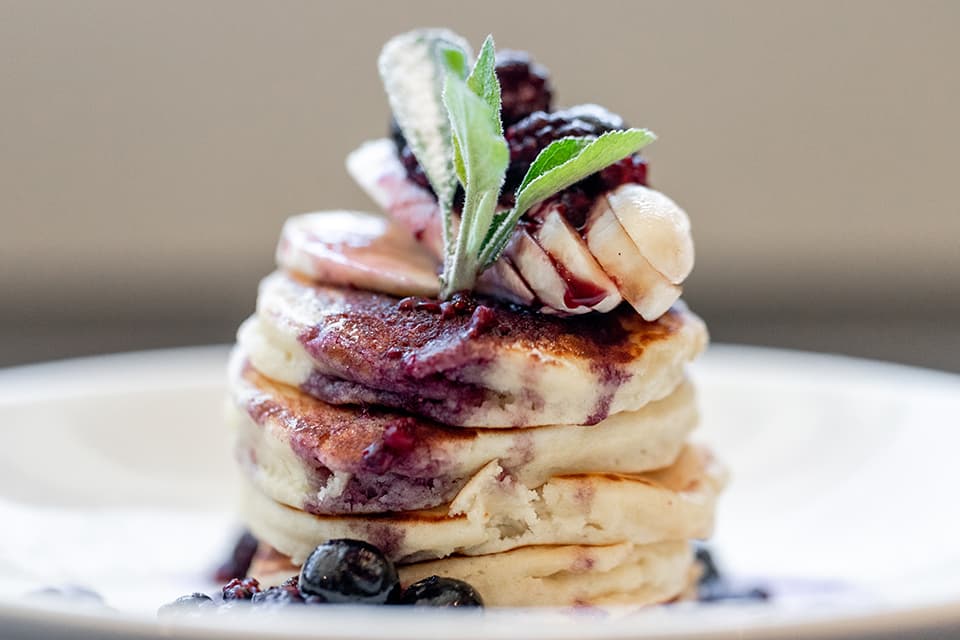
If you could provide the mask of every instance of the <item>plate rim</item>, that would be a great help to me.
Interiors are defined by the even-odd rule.
[[[0,406],[89,395],[93,388],[98,396],[148,389],[172,389],[224,384],[228,344],[214,344],[94,355],[0,368]],[[758,621],[750,626],[657,633],[631,634],[619,623],[605,624],[603,637],[609,640],[625,638],[674,640],[692,635],[712,640],[735,638],[844,638],[889,633],[892,628],[901,634],[926,630],[960,630],[960,597],[953,600],[931,604],[896,606],[883,610],[837,612],[815,620]],[[41,622],[55,631],[72,629],[90,633],[124,634],[130,637],[154,638],[173,633],[174,637],[213,637],[224,630],[223,624],[192,621],[157,622],[140,615],[112,611],[84,610],[2,598],[0,602],[0,622],[30,626]],[[717,361],[745,359],[769,365],[800,367],[799,375],[824,366],[841,367],[873,379],[909,376],[910,381],[924,387],[946,385],[960,390],[960,374],[899,363],[836,354],[759,346],[721,343],[711,345],[705,357]],[[262,637],[263,629],[230,628],[231,637]],[[293,633],[284,628],[275,638],[304,638],[309,634]],[[31,383],[39,376],[51,383],[38,390]],[[340,633],[339,637],[360,639],[375,636]],[[191,373],[176,370],[192,364]],[[416,635],[395,635],[398,640]],[[86,372],[78,382],[77,372]],[[120,386],[102,389],[105,384]],[[695,373],[699,362],[691,365]],[[223,362],[221,369],[212,365]]]

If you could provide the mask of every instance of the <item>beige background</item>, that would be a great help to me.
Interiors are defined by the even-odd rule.
[[[0,364],[99,351],[229,340],[234,326],[253,307],[256,279],[269,270],[279,225],[288,214],[321,208],[370,206],[343,172],[343,156],[362,140],[383,134],[388,113],[374,64],[380,46],[391,34],[418,25],[449,25],[476,42],[492,31],[500,47],[529,48],[552,70],[560,104],[597,101],[661,135],[650,151],[653,183],[685,205],[693,220],[699,260],[687,299],[707,316],[717,338],[836,350],[960,369],[960,35],[960,2],[655,2],[519,3],[136,2],[99,0],[84,2],[0,2]]]

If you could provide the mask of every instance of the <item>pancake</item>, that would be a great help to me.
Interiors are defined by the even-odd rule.
[[[715,500],[725,481],[725,471],[704,448],[687,445],[675,463],[666,469],[639,474],[583,474],[553,477],[535,490],[530,490],[505,473],[496,461],[487,464],[460,492],[450,504],[430,510],[350,516],[317,516],[279,503],[266,496],[249,482],[243,482],[241,511],[248,527],[256,537],[299,563],[321,542],[335,538],[354,538],[369,541],[394,560],[403,563],[461,555],[484,555],[535,545],[606,545],[628,542],[643,544],[708,537],[712,529]]]
[[[549,316],[485,298],[464,301],[459,312],[442,313],[440,305],[405,303],[387,295],[312,284],[280,271],[265,278],[260,286],[256,315],[241,328],[237,339],[257,370],[272,379],[298,388],[331,404],[382,405],[405,410],[449,425],[497,428],[566,424],[595,424],[618,412],[638,410],[648,403],[667,396],[684,378],[684,365],[703,350],[708,339],[704,323],[680,304],[652,323],[644,320],[626,305],[609,313],[567,318]]]
[[[236,433],[236,454],[241,467],[261,492],[281,503],[315,514],[368,513],[425,509],[449,503],[478,471],[494,460],[521,485],[536,489],[552,476],[590,472],[642,472],[672,465],[698,419],[693,386],[685,380],[668,396],[634,412],[620,413],[592,426],[549,426],[526,429],[488,429],[448,428],[427,419],[384,409],[327,404],[289,386],[270,381],[251,367],[239,349],[232,358],[230,378],[231,406],[227,416]]]
[[[401,583],[404,587],[425,578],[436,575],[464,580],[478,590],[487,606],[601,606],[617,604],[641,606],[671,601],[685,595],[697,576],[690,547],[686,541],[672,541],[647,545],[621,544],[602,546],[582,546],[578,545],[525,547],[501,553],[471,557],[460,556],[431,561],[398,566]],[[299,567],[267,545],[261,545],[249,572],[264,585],[274,585],[299,572]]]

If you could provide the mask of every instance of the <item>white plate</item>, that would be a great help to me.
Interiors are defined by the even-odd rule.
[[[959,376],[864,361],[760,349],[716,346],[693,368],[705,420],[697,438],[711,442],[734,470],[734,480],[721,503],[715,547],[724,565],[741,580],[770,582],[776,596],[767,604],[662,607],[636,615],[589,615],[558,611],[488,612],[480,618],[382,608],[316,608],[313,615],[263,613],[157,623],[155,607],[185,592],[215,588],[206,580],[212,566],[222,559],[233,535],[233,479],[226,430],[220,425],[226,348],[214,347],[101,357],[0,371],[0,637],[392,638],[564,638],[597,637],[826,638],[875,634],[885,631],[901,636],[924,629],[960,629],[960,515],[957,508],[960,398]],[[24,598],[26,591],[66,583],[87,585],[104,595],[111,609],[79,609],[65,602]]]

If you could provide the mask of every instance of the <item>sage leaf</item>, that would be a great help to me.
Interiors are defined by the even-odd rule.
[[[442,98],[450,121],[455,171],[464,187],[464,203],[451,259],[446,263],[441,297],[448,297],[457,291],[472,288],[480,271],[478,259],[483,242],[488,236],[509,161],[509,150],[503,135],[500,120],[500,89],[495,73],[493,40],[488,38],[473,70],[465,81],[454,67],[448,69]]]
[[[441,212],[445,247],[452,247],[450,212],[458,181],[453,161],[454,154],[448,117],[442,99],[444,80],[449,69],[458,67],[464,77],[471,54],[469,44],[455,33],[442,29],[421,29],[408,32],[392,38],[383,48],[378,60],[378,67],[394,117],[413,153],[437,196]]]
[[[500,256],[521,216],[533,206],[590,175],[640,150],[657,138],[653,133],[645,129],[627,129],[608,132],[596,138],[583,138],[569,137],[554,141],[540,153],[531,165],[517,190],[514,208],[499,220],[497,227],[484,241],[479,258],[481,269],[489,266]]]

